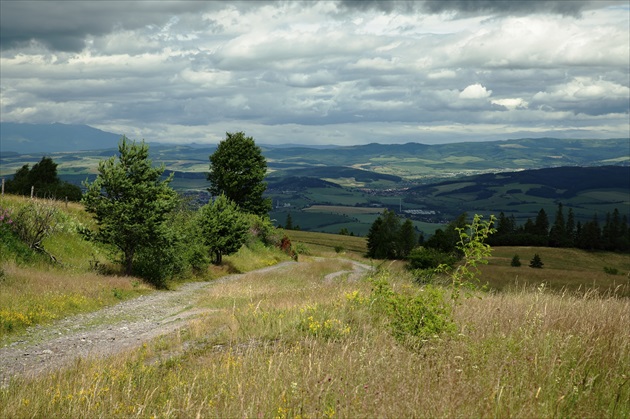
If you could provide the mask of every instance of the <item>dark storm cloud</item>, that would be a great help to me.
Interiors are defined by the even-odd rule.
[[[161,1],[129,1],[124,3],[115,1],[0,1],[0,45],[3,50],[27,46],[33,41],[53,50],[75,52],[83,49],[87,36],[99,36],[120,29],[136,29],[151,25],[163,26],[173,15],[194,13],[208,8],[208,3],[200,1],[183,1],[179,2]]]
[[[415,1],[381,0],[341,0],[340,4],[345,8],[363,10],[374,9],[389,13],[393,11],[418,11],[429,13],[453,12],[457,14],[468,15],[484,14],[503,15],[521,15],[533,13],[548,13],[564,15],[578,16],[581,12],[594,6],[593,1],[575,0],[529,0],[525,1],[505,0],[441,0]],[[609,2],[597,1],[599,8],[604,3],[615,3]]]

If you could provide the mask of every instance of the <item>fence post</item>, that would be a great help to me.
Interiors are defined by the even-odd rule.
[[[1,189],[1,195],[4,196],[5,184],[5,178],[2,178]]]
[[[31,188],[31,192],[30,197],[32,200],[34,196],[34,184]]]

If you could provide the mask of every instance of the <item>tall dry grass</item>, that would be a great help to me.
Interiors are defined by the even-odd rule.
[[[99,275],[93,272],[72,272],[57,269],[42,269],[23,266],[10,262],[2,264],[3,275],[0,281],[0,346],[18,339],[27,327],[39,324],[46,324],[58,319],[78,313],[92,311],[148,292],[153,289],[135,278]]]
[[[238,281],[218,281],[200,300],[200,305],[216,309],[191,322],[186,329],[146,344],[143,348],[110,358],[83,360],[68,369],[30,381],[18,379],[0,391],[0,416],[17,417],[338,417],[626,417],[630,416],[630,339],[627,326],[630,322],[630,300],[589,293],[578,296],[528,288],[463,300],[453,311],[459,330],[455,334],[433,337],[418,349],[397,343],[382,322],[374,318],[369,309],[370,282],[327,276],[330,272],[347,268],[347,262],[332,263],[313,260],[284,266],[280,271],[247,275]],[[395,288],[411,287],[411,280],[401,273],[392,281]]]

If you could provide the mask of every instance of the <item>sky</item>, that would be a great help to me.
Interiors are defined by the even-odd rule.
[[[630,136],[630,1],[521,0],[363,1],[58,1],[0,0],[0,122],[84,124],[149,142],[190,143],[218,143],[229,132],[243,131],[261,144],[346,145],[373,143],[437,143],[547,137],[570,138],[617,138]]]

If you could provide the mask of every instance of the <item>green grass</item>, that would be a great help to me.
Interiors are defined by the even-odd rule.
[[[482,282],[487,282],[491,289],[501,290],[539,287],[543,282],[547,288],[558,291],[581,292],[591,292],[596,291],[603,294],[612,293],[621,296],[630,297],[630,259],[627,254],[623,254],[608,252],[589,252],[577,249],[565,249],[542,247],[494,247],[492,256],[487,266],[482,266]],[[544,264],[542,269],[529,268],[528,264],[535,254],[538,254]],[[514,255],[519,255],[522,265],[518,267],[509,266]],[[605,272],[604,268],[615,268],[620,274],[612,275]]]
[[[334,250],[335,246],[341,246],[346,250],[363,256],[367,251],[367,243],[364,237],[346,236],[335,234],[310,232],[289,230],[285,232],[294,244],[301,243],[308,247],[328,253]]]
[[[429,339],[420,347],[411,347],[396,341],[382,322],[370,316],[369,281],[324,280],[327,273],[348,268],[344,262],[310,260],[269,273],[250,274],[237,281],[219,283],[207,289],[198,304],[216,310],[189,323],[186,329],[150,342],[135,350],[104,359],[85,359],[64,370],[32,379],[17,379],[0,391],[0,415],[7,417],[103,417],[414,417],[420,414],[429,417],[627,417],[630,413],[630,391],[626,368],[630,361],[630,341],[626,330],[630,317],[629,299],[603,298],[592,295],[574,296],[523,290],[463,300],[453,311],[458,331]],[[392,275],[394,288],[416,291],[408,276]]]

